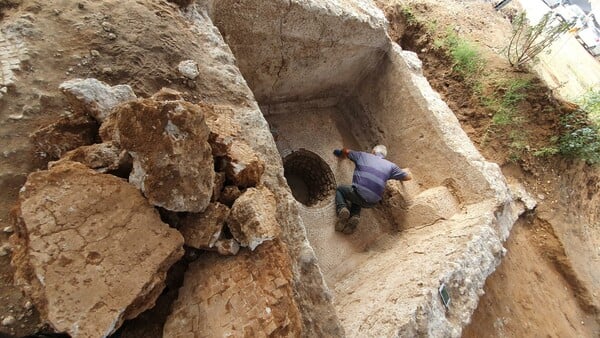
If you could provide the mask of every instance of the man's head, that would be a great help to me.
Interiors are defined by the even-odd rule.
[[[376,155],[378,154],[384,158],[387,156],[387,148],[383,145],[377,145],[372,149],[372,153]]]

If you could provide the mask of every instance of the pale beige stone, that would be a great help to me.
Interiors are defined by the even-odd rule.
[[[71,105],[78,111],[82,111],[95,118],[98,122],[102,123],[115,107],[121,103],[136,99],[136,96],[132,89],[129,85],[123,85],[111,86],[103,82],[93,78],[75,79],[64,82],[60,85],[60,89],[67,98]]]
[[[268,188],[263,186],[256,188],[248,188],[234,203],[227,221],[230,229],[235,239],[239,242],[242,247],[248,247],[252,250],[265,241],[271,240],[277,237],[281,231],[280,227],[275,217],[276,213],[276,201],[274,196]]]
[[[162,222],[157,212],[143,197],[139,191],[122,179],[109,175],[97,173],[81,164],[73,162],[63,162],[49,170],[32,173],[21,191],[16,234],[10,238],[16,250],[11,263],[16,267],[16,280],[30,296],[44,319],[60,332],[67,332],[73,337],[104,337],[115,331],[124,320],[132,318],[152,307],[163,288],[167,270],[183,255],[183,239],[179,233]]]

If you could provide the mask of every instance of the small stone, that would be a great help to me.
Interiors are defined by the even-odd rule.
[[[106,67],[102,69],[102,71],[104,74],[108,74],[112,73],[112,68],[108,67]]]
[[[58,9],[54,9],[54,11],[53,11],[56,16],[60,15],[61,13],[62,12]]]
[[[85,7],[83,3],[78,3],[78,8],[81,10],[83,10]]]
[[[107,32],[108,32],[112,31],[112,25],[108,22],[102,22],[102,24],[101,24],[103,29]]]
[[[1,87],[0,90],[0,92],[6,94],[8,92],[8,88],[4,86],[5,87]]]
[[[0,247],[0,257],[2,257],[8,255],[12,250],[10,244],[6,243]]]
[[[115,40],[117,38],[116,34],[112,33],[108,34],[108,39],[113,40]]]
[[[33,308],[33,303],[31,301],[27,301],[24,305],[24,308],[27,310],[29,310]]]
[[[545,200],[545,195],[543,194],[538,194],[537,196],[539,200],[543,200],[541,201]]]
[[[180,62],[178,66],[178,70],[181,74],[187,78],[192,80],[198,77],[199,73],[198,66],[196,62],[192,60],[187,60]]]
[[[2,320],[2,325],[4,326],[8,326],[12,325],[17,322],[16,321],[15,317],[11,315],[7,316]]]
[[[91,50],[90,53],[91,56],[94,57],[98,57],[100,56],[100,52],[96,50]]]
[[[14,228],[12,226],[8,226],[6,227],[2,230],[6,233],[12,233],[14,232]]]

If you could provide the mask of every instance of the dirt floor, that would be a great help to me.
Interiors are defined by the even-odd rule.
[[[516,151],[506,136],[511,131],[506,128],[490,128],[492,116],[464,80],[452,72],[452,61],[435,46],[436,38],[430,31],[445,32],[448,28],[477,42],[488,59],[486,70],[510,71],[508,64],[497,52],[503,47],[510,33],[509,17],[515,12],[514,8],[498,14],[484,1],[424,0],[393,1],[378,1],[385,10],[391,22],[391,34],[404,48],[417,52],[423,61],[425,74],[453,111],[472,140],[487,159],[498,163],[509,180],[521,182],[539,202],[536,212],[517,222],[506,245],[508,252],[505,260],[487,282],[484,295],[470,325],[465,330],[464,337],[521,337],[540,336],[563,337],[599,337],[600,253],[599,169],[557,157],[545,158],[534,157],[528,149]],[[92,76],[111,83],[134,78],[137,71],[151,72],[156,79],[155,87],[148,88],[136,83],[131,84],[136,92],[147,96],[166,84],[176,88],[181,84],[171,73],[173,61],[164,45],[177,46],[171,41],[139,41],[140,50],[124,52],[118,42],[106,39],[110,32],[100,26],[104,21],[114,25],[108,28],[126,37],[127,24],[143,31],[143,25],[134,23],[154,18],[132,18],[130,23],[112,21],[111,8],[103,8],[105,17],[85,17],[85,10],[73,8],[63,9],[58,3],[54,9],[50,5],[40,14],[40,6],[33,5],[18,9],[18,14],[27,20],[27,13],[45,16],[56,16],[76,27],[88,26],[73,38],[93,40],[99,56],[90,57],[90,51],[73,49],[77,44],[59,31],[47,34],[57,38],[37,41],[57,58],[72,57],[72,68],[63,69],[52,64],[36,63],[35,58],[24,64],[26,68],[20,76],[32,78],[44,74],[36,80],[40,88],[55,86],[66,78]],[[25,144],[28,133],[56,118],[63,107],[62,98],[46,96],[41,92],[43,106],[27,106],[28,97],[16,95],[11,98],[20,102],[21,112],[1,111],[3,122],[0,126],[3,156],[1,171],[15,173],[2,177],[0,199],[1,211],[0,230],[9,226],[8,210],[25,178],[23,170],[33,170],[41,165],[32,155],[17,158],[11,154],[24,152],[14,137],[9,145],[4,142],[5,135],[18,133]],[[547,144],[551,136],[559,133],[559,117],[573,107],[554,100],[549,89],[535,80],[527,99],[518,107],[526,118],[520,128],[525,131],[530,149],[538,149]],[[32,333],[43,328],[36,311],[13,285],[8,255],[0,258],[0,318],[15,317],[16,325],[0,326],[0,336],[17,337]],[[406,14],[391,6],[392,2],[409,3],[413,15],[424,20],[415,26],[406,20]],[[147,49],[165,54],[161,64],[147,64],[144,53]],[[113,65],[108,64],[115,55],[130,55]],[[0,231],[0,245],[6,243],[10,232]],[[81,1],[88,8],[96,6],[92,1]],[[16,10],[6,8],[5,15],[12,15]],[[50,31],[54,26],[39,28]],[[107,36],[95,35],[96,30]],[[0,6],[11,1],[0,1]],[[121,336],[128,336],[125,329]],[[151,332],[160,332],[160,327]]]

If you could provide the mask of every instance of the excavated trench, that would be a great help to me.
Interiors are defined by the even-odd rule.
[[[324,8],[292,1],[275,3],[222,1],[214,5],[213,20],[232,51],[241,72],[252,91],[269,126],[282,160],[285,178],[296,201],[302,227],[318,259],[318,264],[328,286],[333,292],[337,314],[348,336],[411,336],[420,335],[459,336],[476,306],[486,278],[498,265],[503,253],[502,244],[523,207],[514,203],[507,185],[497,165],[486,162],[461,128],[454,114],[432,89],[424,77],[416,54],[404,51],[388,39],[383,12],[365,2],[360,9],[347,7]],[[354,163],[334,157],[331,150],[343,147],[364,151],[379,143],[388,145],[388,159],[413,171],[413,181],[389,183],[383,202],[375,208],[363,210],[358,228],[351,236],[334,231],[336,219],[334,201],[335,185],[351,183]],[[446,285],[452,305],[447,308],[441,302],[438,289]]]

